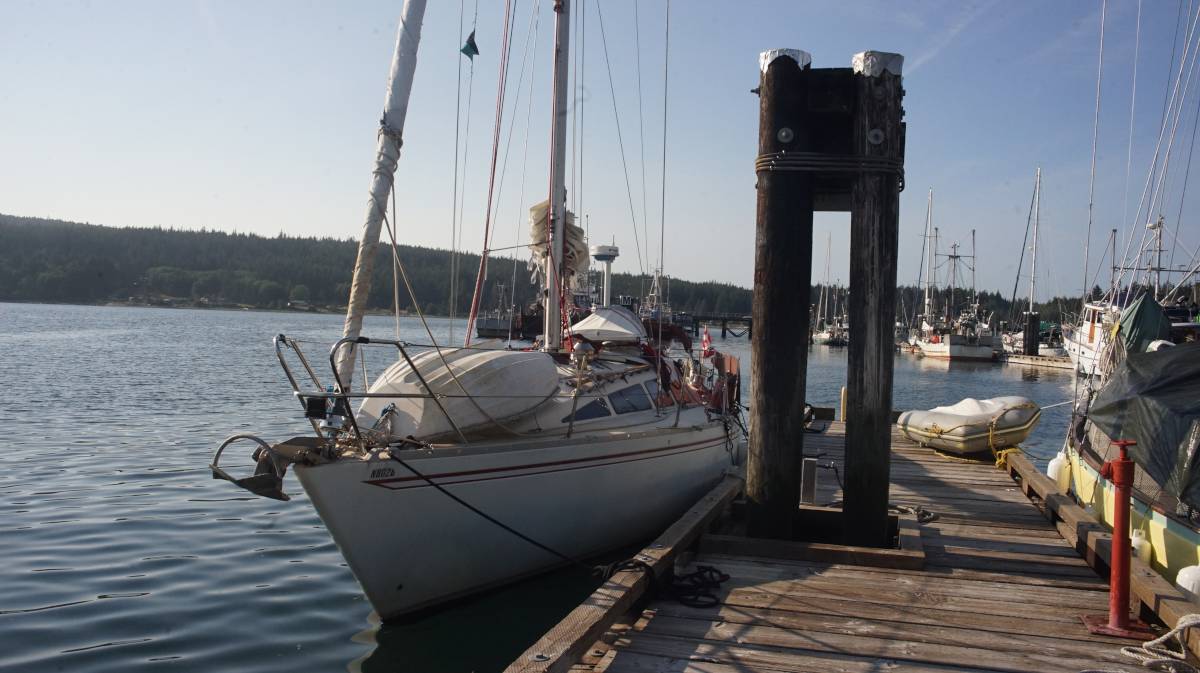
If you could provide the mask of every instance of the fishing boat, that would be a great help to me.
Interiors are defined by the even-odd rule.
[[[389,201],[420,38],[425,0],[405,0],[372,175],[371,198],[360,247],[343,336],[329,349],[329,378],[320,377],[298,341],[281,334],[274,339],[276,353],[313,433],[273,444],[249,435],[234,435],[220,446],[211,464],[213,474],[260,495],[284,500],[283,477],[292,469],[378,614],[388,620],[649,538],[679,516],[738,462],[739,366],[736,358],[714,353],[707,362],[675,357],[656,345],[637,316],[619,307],[601,307],[572,327],[567,316],[572,281],[587,263],[587,249],[566,205],[565,168],[569,0],[556,1],[549,197],[530,209],[531,243],[545,295],[543,345],[537,350],[506,350],[491,344],[418,348],[404,341],[363,336],[361,326],[385,205]],[[237,479],[219,464],[224,451],[238,441],[254,442],[255,475]],[[354,383],[368,349],[383,349],[395,360],[371,382]]]
[[[901,433],[918,444],[957,454],[965,454],[1016,446],[1027,438],[1039,421],[1041,410],[1033,401],[1019,396],[1006,396],[988,399],[965,399],[955,404],[926,410],[913,410],[902,413],[897,420],[897,426]]]
[[[918,316],[920,327],[910,338],[911,345],[917,348],[922,356],[953,361],[991,361],[996,359],[999,341],[990,324],[990,317],[985,317],[979,304],[975,300],[956,317],[952,313],[955,303],[959,265],[966,260],[972,275],[972,296],[974,297],[974,233],[972,229],[972,255],[959,255],[957,243],[951,245],[951,253],[944,255],[937,252],[938,228],[932,226],[932,213],[933,195],[931,189],[928,196],[926,238],[925,257],[923,261],[928,267],[928,277],[925,284],[924,301],[924,313]],[[943,315],[937,312],[935,306],[935,259],[944,256],[949,269],[948,300]]]

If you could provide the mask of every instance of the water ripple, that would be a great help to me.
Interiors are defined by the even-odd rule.
[[[229,434],[246,430],[270,439],[304,433],[305,427],[269,340],[279,332],[328,344],[340,335],[341,317],[331,315],[0,304],[0,381],[37,382],[20,393],[27,408],[40,410],[38,429],[5,446],[5,470],[0,473],[0,548],[5,551],[0,570],[0,670],[56,670],[123,673],[141,667],[189,671],[402,671],[486,671],[499,669],[592,589],[592,578],[565,571],[465,602],[415,622],[380,625],[341,556],[298,485],[288,481],[294,500],[285,504],[244,495],[225,482],[211,479],[207,464],[216,445]],[[991,366],[937,369],[911,358],[897,357],[896,407],[933,406],[966,397],[1021,393],[1045,404],[1067,399],[1070,376]],[[815,348],[810,358],[809,389],[812,403],[834,407],[845,378],[844,354]],[[1048,410],[1029,446],[1042,457],[1061,443],[1065,409]],[[368,316],[366,333],[391,334],[390,317]],[[745,340],[730,340],[725,347],[743,358],[748,373],[749,355]],[[426,341],[411,320],[405,338]]]

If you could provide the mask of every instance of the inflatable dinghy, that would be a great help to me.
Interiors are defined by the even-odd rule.
[[[973,453],[1014,446],[1026,439],[1040,418],[1040,407],[1029,399],[1016,395],[979,400],[968,398],[953,405],[924,410],[906,411],[898,417],[897,424],[903,434],[918,444],[957,454]]]

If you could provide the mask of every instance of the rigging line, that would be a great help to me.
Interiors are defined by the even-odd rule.
[[[451,259],[451,295],[449,304],[448,340],[454,342],[454,326],[457,313],[459,286],[459,263],[466,195],[466,185],[469,151],[470,146],[469,141],[471,125],[471,111],[473,107],[473,79],[474,63],[472,58],[469,65],[468,74],[468,93],[466,111],[466,119],[462,150],[462,171],[460,183],[462,187],[459,198],[457,216],[457,224],[453,233],[453,245]],[[476,19],[478,10],[478,0],[476,1]],[[473,22],[473,33],[477,24]]]
[[[482,292],[482,288],[487,269],[487,249],[490,242],[493,202],[495,193],[496,171],[503,125],[503,114],[510,54],[514,7],[513,0],[506,0],[500,63],[497,88],[495,114],[484,226],[484,240],[472,296],[471,304],[464,337],[464,345],[469,345],[477,316]]]
[[[534,21],[531,43],[535,45],[531,64],[529,86],[527,97],[527,111],[523,145],[522,168],[517,207],[517,216],[515,234],[514,238],[519,242],[521,229],[524,218],[524,205],[526,178],[528,163],[529,133],[531,122],[534,84],[536,80],[536,70],[538,50],[536,44],[540,26],[540,0],[535,0],[533,11]],[[516,310],[515,295],[518,259],[514,255],[510,291],[508,341],[512,341],[512,333]]]
[[[1200,105],[1198,105],[1196,113],[1194,117],[1192,135],[1189,146],[1188,159],[1183,180],[1178,213],[1173,228],[1173,243],[1167,267],[1172,269],[1176,249],[1179,247],[1178,232],[1182,224],[1182,215],[1185,203],[1187,188],[1190,176],[1190,170],[1194,153],[1198,126],[1200,126]],[[1199,103],[1200,97],[1196,97]]]
[[[1091,158],[1091,167],[1090,171],[1087,234],[1085,241],[1084,279],[1084,286],[1081,292],[1085,297],[1088,292],[1087,273],[1090,260],[1090,239],[1094,218],[1094,193],[1095,175],[1101,95],[1101,89],[1103,66],[1103,50],[1107,0],[1103,0],[1100,21],[1100,29],[1098,67]]]
[[[393,263],[399,271],[415,310],[440,361],[454,383],[462,392],[464,398],[468,400],[483,417],[499,428],[514,436],[522,436],[517,432],[504,425],[496,420],[484,410],[467,390],[447,361],[442,346],[439,346],[419,304],[405,268],[400,260],[396,240],[392,233],[393,229],[389,227],[388,231],[392,242]],[[455,430],[463,444],[470,444],[459,428],[455,425]]]
[[[577,126],[578,110],[575,103],[578,99],[579,83],[578,79],[579,65],[579,49],[577,48],[579,37],[580,12],[573,12],[571,18],[574,23],[573,29],[574,37],[571,44],[574,63],[572,70],[572,88],[575,92],[574,99],[571,104],[571,164],[570,187],[568,191],[568,204],[570,210],[577,212],[575,192],[577,174],[578,146]]]
[[[1147,203],[1147,197],[1150,193],[1150,188],[1153,183],[1166,129],[1166,109],[1164,105],[1164,114],[1156,142],[1155,149],[1147,176],[1134,218],[1131,222],[1130,229],[1122,256],[1123,260],[1128,258],[1135,232],[1141,219],[1142,207],[1147,205],[1147,212],[1152,212],[1152,202]],[[1189,14],[1188,28],[1185,32],[1185,48],[1184,53],[1179,62],[1179,68],[1171,87],[1171,100],[1174,101],[1178,93],[1187,59],[1190,52],[1197,19],[1200,19],[1200,11],[1193,15]],[[1119,287],[1126,273],[1122,270],[1118,277],[1117,287]]]
[[[612,75],[611,62],[609,58],[601,5],[597,2],[596,6],[600,27],[603,49],[605,57],[614,115],[625,181],[628,200],[635,238],[640,270],[645,274],[645,266],[642,262],[642,248],[637,229],[637,218],[633,203],[632,193],[622,135],[618,109],[615,94],[615,88]]]
[[[1184,88],[1177,105],[1175,105],[1170,136],[1168,140],[1167,149],[1160,175],[1157,199],[1152,198],[1152,204],[1157,204],[1160,218],[1162,215],[1162,208],[1165,201],[1167,190],[1170,186],[1168,180],[1170,160],[1179,123],[1182,119],[1184,107],[1188,93],[1194,80],[1194,74],[1197,61],[1197,55],[1200,55],[1200,40],[1196,44],[1192,51],[1191,63],[1188,67],[1187,78],[1184,83]],[[1148,214],[1154,213],[1152,208]]]
[[[665,10],[664,34],[663,122],[661,175],[660,228],[660,240],[658,273],[661,275],[665,257],[665,222],[667,151],[667,132],[669,89],[669,38],[670,16],[670,0],[667,0]],[[662,345],[662,318],[658,322],[658,345]],[[661,378],[661,366],[658,370]],[[678,414],[675,421],[678,423]],[[659,384],[661,389],[662,380]]]
[[[454,271],[457,229],[458,207],[459,169],[460,143],[460,132],[462,112],[461,98],[462,82],[462,52],[455,52],[457,67],[455,145],[454,168],[452,193],[451,252],[451,260],[450,296],[448,300],[448,306],[451,319],[449,328],[451,337],[453,336],[453,300],[455,292],[455,275]],[[464,28],[465,0],[460,0],[459,36],[461,41]]]
[[[644,238],[649,242],[648,225],[648,215],[646,179],[645,145],[642,74],[641,69],[640,22],[638,11],[639,2],[634,2],[634,18],[636,65],[638,100],[639,137],[639,147],[640,153],[643,229]],[[645,266],[649,266],[649,245],[647,245],[647,262]]]
[[[1033,214],[1034,204],[1037,197],[1036,189],[1035,194],[1031,198],[1029,213],[1027,217],[1027,223],[1019,260],[1018,267],[1009,310],[1009,317],[1010,321],[1014,321],[1016,301],[1015,298],[1019,284],[1024,254],[1028,243]],[[1034,245],[1036,246],[1036,240]]]
[[[1134,132],[1134,125],[1136,105],[1138,60],[1140,53],[1140,43],[1142,4],[1142,0],[1138,0],[1137,8],[1135,38],[1135,48],[1132,75],[1130,112],[1129,119],[1129,129],[1127,149],[1127,159],[1125,175],[1122,223],[1128,220],[1128,195],[1132,158],[1132,147]]]
[[[517,95],[514,100],[510,116],[507,137],[505,141],[505,153],[501,163],[499,179],[496,189],[497,194],[495,208],[495,212],[499,214],[504,193],[503,189],[506,177],[509,155],[516,123],[516,113],[520,103],[521,91],[524,84],[528,58],[531,51],[536,55],[531,38],[533,34],[537,11],[540,7],[540,0],[535,0],[527,29],[518,81],[516,88]],[[512,248],[495,248],[487,247],[487,252]]]
[[[1184,105],[1193,80],[1193,76],[1197,62],[1197,56],[1200,56],[1200,39],[1195,43],[1191,45],[1191,60],[1186,77],[1183,81],[1184,86],[1177,104],[1172,100],[1173,119],[1169,138],[1162,168],[1159,172],[1159,179],[1147,209],[1147,218],[1152,217],[1156,206],[1161,210],[1162,198],[1175,138]],[[1145,248],[1148,229],[1143,229],[1141,247]],[[1192,35],[1200,37],[1193,28]],[[1187,51],[1185,50],[1184,61],[1187,61]],[[1200,18],[1199,11],[1196,18]]]
[[[666,1],[664,53],[663,121],[663,131],[661,177],[660,230],[659,269],[660,274],[664,264],[665,250],[665,218],[667,159],[667,145],[669,85],[669,38],[670,0]]]
[[[579,0],[580,29],[579,44],[580,51],[579,76],[579,95],[575,102],[579,113],[579,182],[576,188],[577,202],[577,209],[576,214],[584,218],[585,230],[585,238],[590,232],[590,227],[587,219],[584,215],[584,191],[583,187],[585,168],[584,164],[585,128],[585,114],[586,108],[584,104],[585,99],[586,51],[586,0]]]
[[[401,325],[399,299],[399,279],[397,269],[394,264],[392,269],[393,281],[393,296],[396,340],[401,341]],[[397,239],[396,230],[396,201],[395,196],[394,181],[393,179],[392,198],[392,209],[391,218],[388,222],[389,232],[389,236],[393,242],[393,256],[398,254],[394,243]],[[364,388],[366,385],[366,380],[364,375]]]

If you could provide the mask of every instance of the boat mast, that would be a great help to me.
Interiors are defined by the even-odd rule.
[[[975,235],[976,231],[972,228],[971,233],[972,248],[971,263],[970,267],[972,279],[972,302],[973,310],[978,309],[978,304],[976,288],[976,272],[975,265],[976,256]]]
[[[1036,275],[1036,261],[1038,234],[1040,199],[1040,166],[1036,170],[1034,204],[1034,217],[1032,243],[1031,274],[1030,284],[1029,305],[1028,311],[1031,315],[1034,311]]]
[[[830,281],[831,238],[831,231],[827,235],[827,250],[824,281],[819,301],[818,311],[819,315],[819,325],[822,329],[827,323],[827,315],[829,308],[828,296],[830,291],[829,285]]]
[[[360,335],[369,292],[380,233],[393,183],[402,143],[402,134],[414,76],[421,29],[427,0],[406,0],[401,16],[377,142],[370,189],[370,200],[358,250],[343,333],[344,338],[357,339]],[[345,393],[351,389],[357,345],[351,345],[340,350],[337,371]]]
[[[959,244],[956,242],[951,244],[951,252],[948,256],[950,263],[950,293],[949,302],[947,306],[947,317],[953,319],[953,312],[956,306],[957,272],[957,265],[959,257],[958,252]]]
[[[927,206],[927,217],[925,234],[926,244],[926,261],[928,268],[928,275],[925,282],[924,305],[924,309],[925,313],[924,318],[933,327],[933,309],[931,291],[934,269],[933,251],[929,246],[931,239],[931,225],[932,203],[933,198],[932,193],[932,189],[929,188]]]
[[[569,35],[569,0],[555,0],[554,9],[556,16],[553,80],[550,188],[548,215],[550,219],[551,235],[547,252],[544,324],[544,349],[550,352],[559,351],[562,343],[562,318],[561,314],[563,246],[566,192],[565,185],[565,169]]]
[[[931,282],[933,278],[932,275],[936,268],[936,259],[937,253],[936,253],[939,237],[939,228],[934,226],[933,233],[933,253],[931,257],[930,264]],[[934,304],[936,307],[936,294],[934,300]]]

